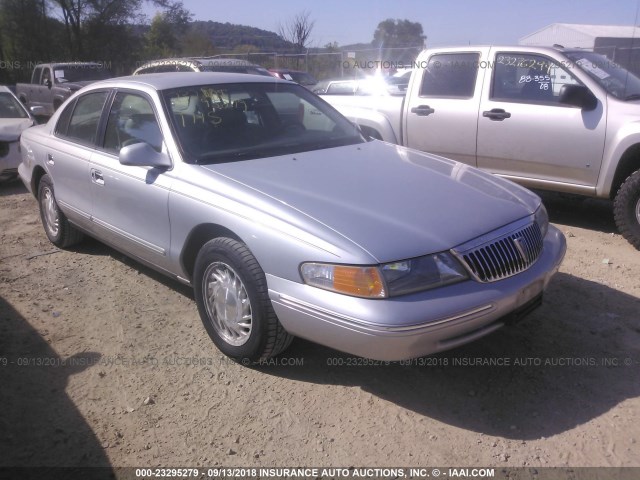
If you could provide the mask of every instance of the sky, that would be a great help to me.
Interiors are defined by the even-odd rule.
[[[477,44],[515,44],[522,37],[553,23],[572,23],[622,25],[638,25],[637,12],[640,0],[395,0],[242,0],[233,2],[212,0],[183,0],[184,6],[193,13],[195,20],[208,20],[246,25],[277,32],[279,24],[284,24],[296,14],[307,11],[315,22],[309,47],[321,47],[333,41],[341,45],[370,42],[379,22],[388,18],[406,19],[421,23],[429,46]],[[144,11],[149,17],[153,17],[154,9],[148,8]]]

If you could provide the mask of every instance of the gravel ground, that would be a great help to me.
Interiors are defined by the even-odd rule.
[[[0,466],[285,466],[476,466],[491,467],[640,466],[640,254],[615,232],[610,203],[544,194],[552,221],[567,235],[568,250],[565,262],[547,290],[544,305],[522,322],[467,346],[405,365],[375,365],[299,339],[275,362],[254,369],[230,362],[217,351],[202,327],[190,289],[172,282],[92,239],[69,251],[59,251],[48,242],[41,226],[36,202],[18,182],[0,186],[0,405]]]

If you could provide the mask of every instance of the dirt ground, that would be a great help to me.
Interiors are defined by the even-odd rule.
[[[544,194],[551,219],[567,236],[568,250],[563,266],[546,291],[544,305],[524,321],[464,347],[406,365],[368,365],[329,349],[298,339],[274,364],[251,368],[228,361],[217,351],[202,327],[190,289],[172,282],[92,239],[69,251],[59,251],[48,242],[40,223],[36,202],[19,183],[0,186],[0,450],[0,466],[109,466],[113,467],[222,466],[480,466],[484,467],[605,466],[640,466],[640,254],[615,232],[610,203]]]

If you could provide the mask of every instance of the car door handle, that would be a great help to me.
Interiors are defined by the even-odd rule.
[[[53,165],[55,164],[55,162],[52,155],[51,154],[47,154],[47,160],[46,160],[48,164]]]
[[[411,109],[411,113],[413,113],[419,116],[427,116],[431,114],[435,113],[435,109],[434,109],[427,105],[421,105]]]
[[[492,120],[501,121],[507,118],[511,118],[511,114],[503,109],[499,109],[498,108],[488,111],[484,111],[483,113],[483,117],[486,117]]]
[[[92,182],[99,185],[104,185],[104,179],[102,173],[97,170],[93,169],[92,168],[91,173]]]

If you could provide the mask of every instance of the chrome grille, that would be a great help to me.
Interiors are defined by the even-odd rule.
[[[461,259],[467,268],[478,281],[485,282],[492,282],[512,276],[527,269],[538,259],[543,247],[543,238],[538,224],[534,222],[522,228],[470,249],[461,251],[454,249],[454,253]]]

